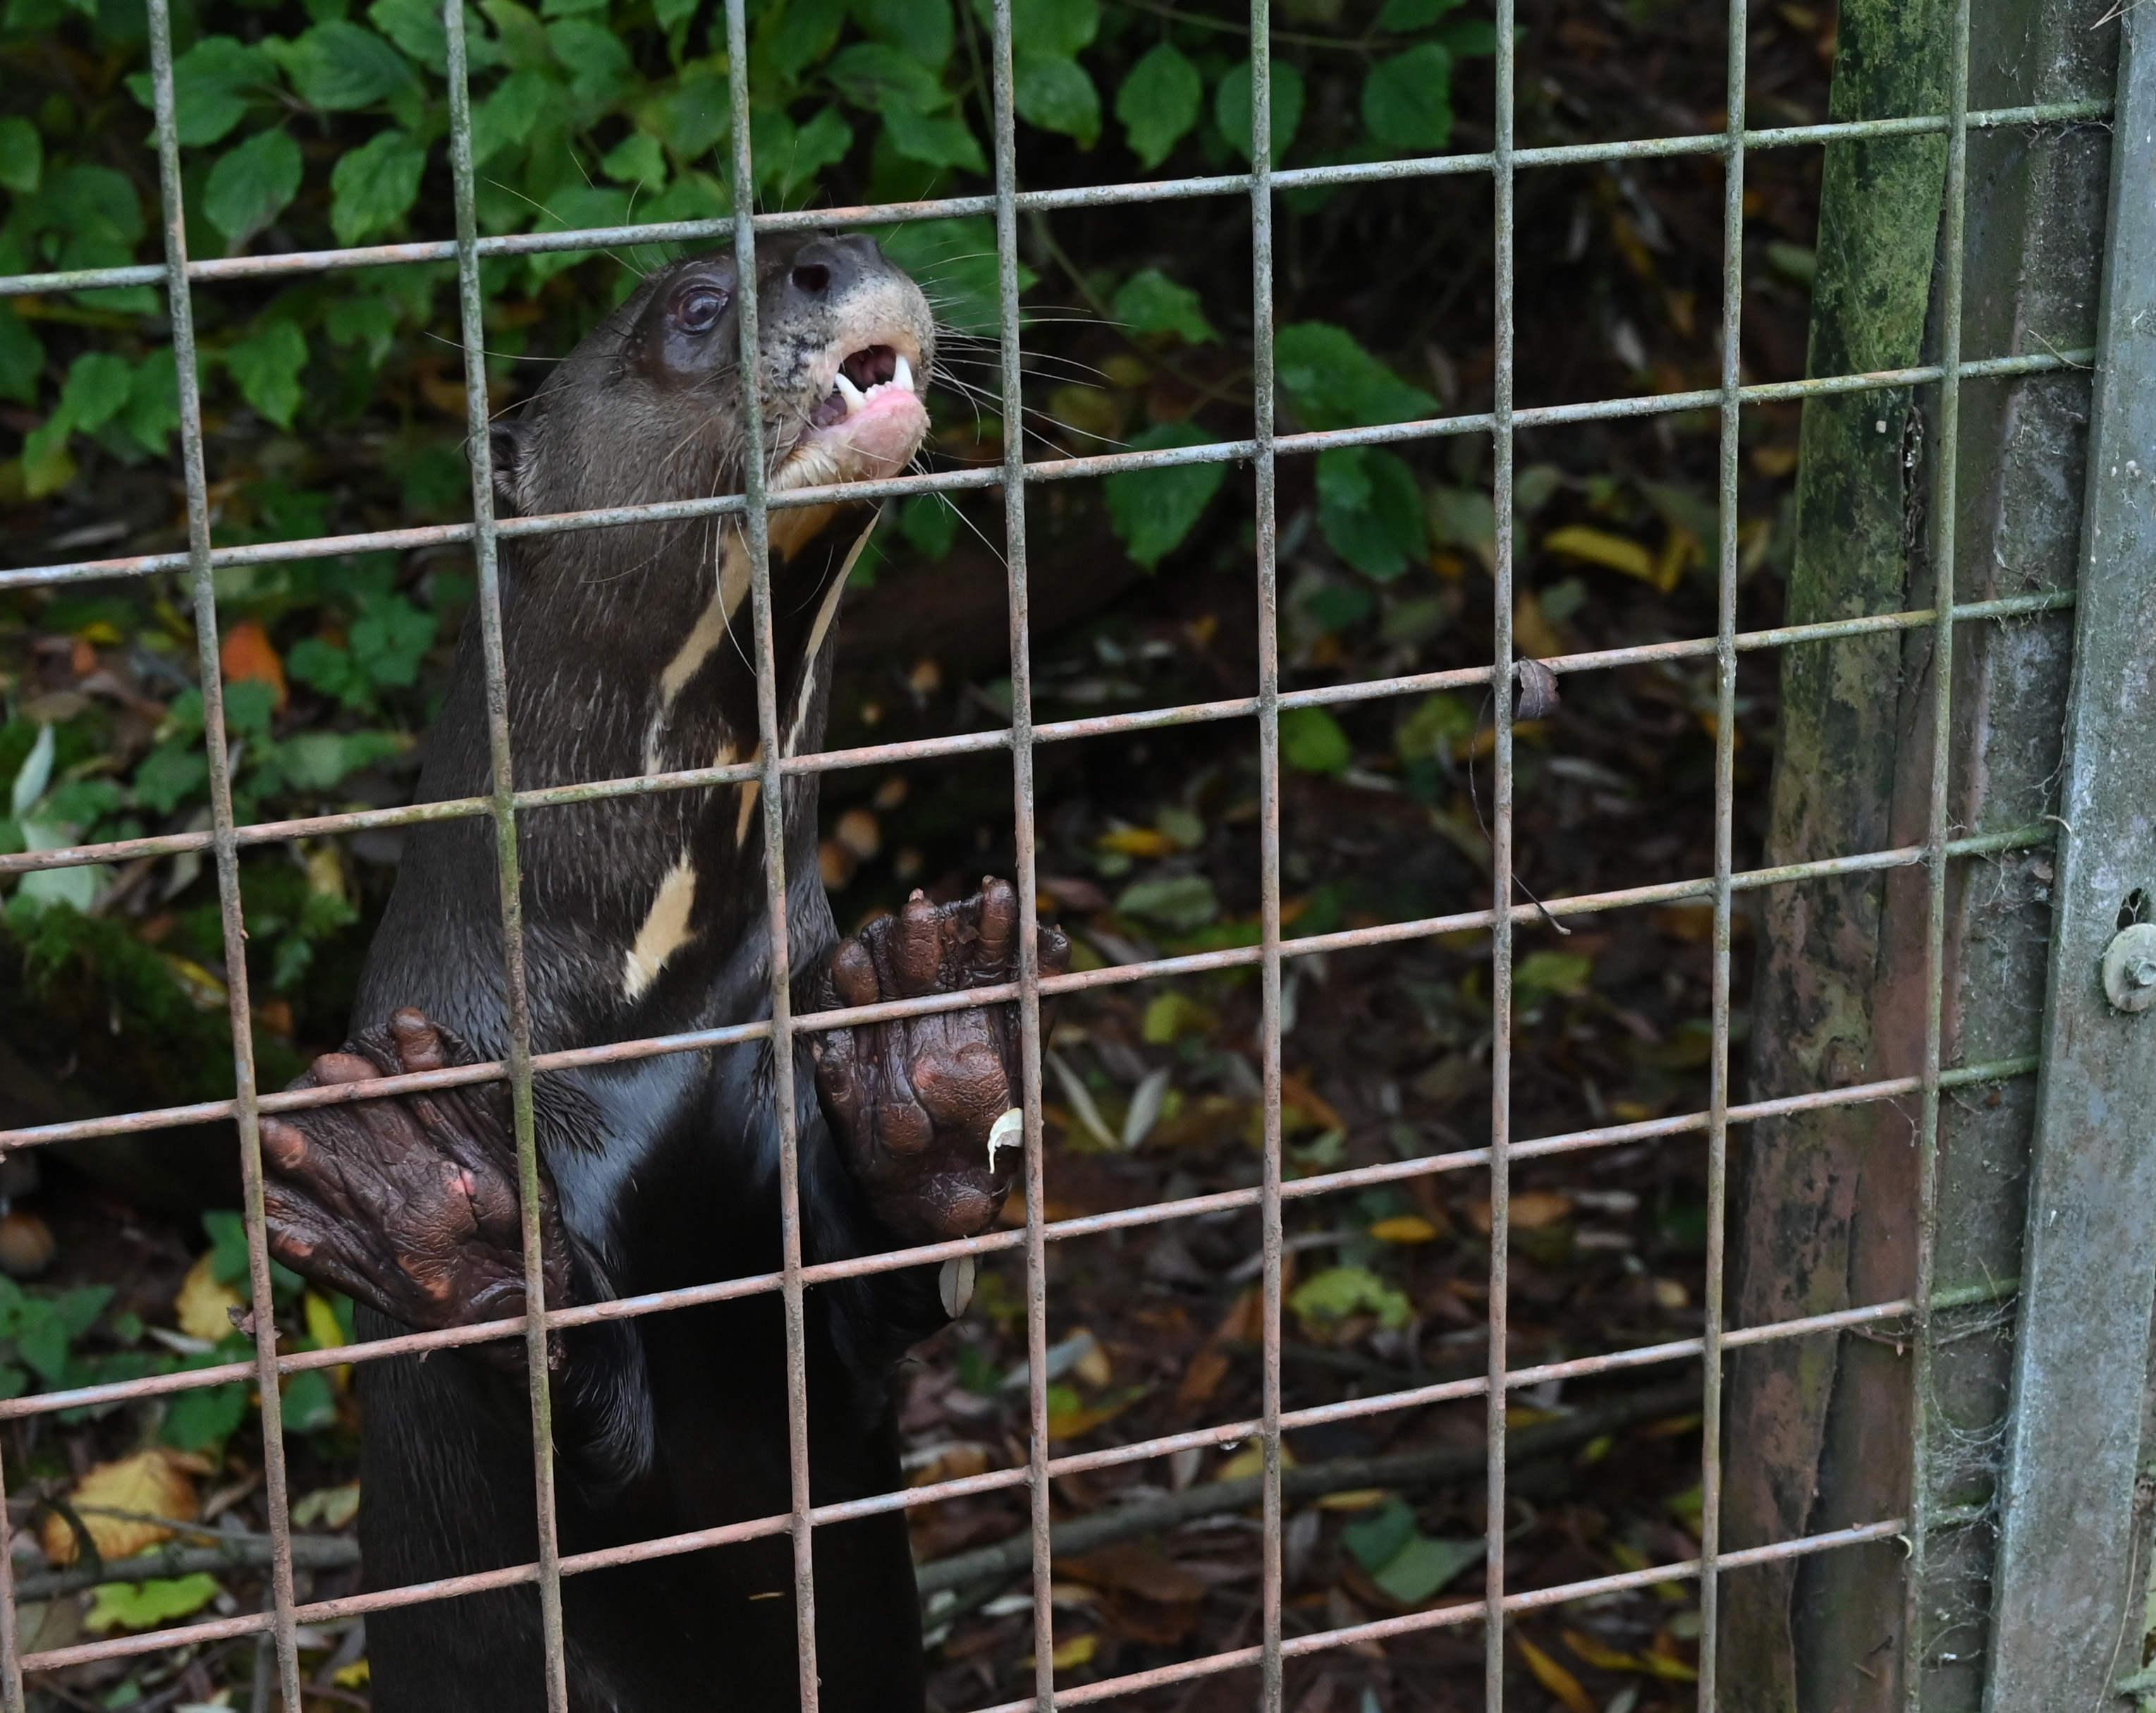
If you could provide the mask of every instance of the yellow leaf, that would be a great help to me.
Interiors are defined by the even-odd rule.
[[[1150,859],[1167,856],[1179,847],[1162,832],[1148,828],[1120,828],[1105,834],[1096,842],[1100,848],[1117,851],[1143,859]]]
[[[191,1474],[207,1472],[208,1466],[201,1458],[158,1448],[93,1468],[73,1489],[69,1498],[103,1559],[124,1559],[172,1538],[175,1530],[154,1521],[136,1520],[143,1517],[192,1521],[197,1503]],[[58,1566],[71,1565],[78,1556],[79,1543],[67,1520],[55,1513],[46,1517],[42,1539],[48,1557]]]
[[[1563,1632],[1563,1638],[1569,1650],[1587,1664],[1603,1670],[1637,1672],[1650,1669],[1640,1659],[1631,1654],[1612,1649],[1589,1635],[1578,1630],[1568,1629]]]
[[[1058,1670],[1073,1669],[1091,1662],[1097,1651],[1100,1639],[1097,1633],[1089,1633],[1075,1638],[1055,1647],[1051,1654],[1051,1664]]]
[[[1378,1221],[1369,1227],[1369,1235],[1382,1242],[1407,1245],[1431,1242],[1440,1235],[1438,1229],[1430,1221],[1419,1215],[1404,1215]]]
[[[333,1682],[339,1687],[353,1690],[364,1688],[369,1684],[371,1676],[369,1662],[363,1659],[337,1670],[333,1676]]]
[[[1643,544],[1623,537],[1583,525],[1568,525],[1553,532],[1543,543],[1547,550],[1605,567],[1660,587],[1658,571],[1654,558]]]
[[[1597,1713],[1596,1706],[1574,1674],[1522,1636],[1514,1635],[1515,1644],[1535,1679],[1572,1713]]]
[[[1215,1479],[1220,1480],[1235,1480],[1258,1475],[1263,1472],[1263,1447],[1261,1443],[1253,1442],[1250,1445],[1228,1458],[1216,1472]],[[1284,1469],[1296,1466],[1296,1460],[1289,1447],[1283,1443],[1281,1449],[1281,1465]]]
[[[206,1253],[198,1258],[182,1281],[174,1303],[179,1329],[187,1335],[214,1345],[235,1330],[228,1309],[245,1308],[245,1300],[234,1287],[217,1279],[213,1270],[213,1253]]]
[[[1389,1495],[1389,1489],[1373,1488],[1339,1491],[1323,1495],[1316,1501],[1319,1510],[1339,1512],[1355,1512],[1372,1508],[1382,1503]]]
[[[311,1290],[305,1294],[304,1304],[305,1319],[308,1335],[320,1350],[342,1348],[346,1342],[341,1326],[331,1305],[319,1293]]]
[[[201,964],[171,953],[161,954],[161,959],[188,1001],[200,1011],[224,1011],[228,1002],[228,992],[225,984]]]
[[[1641,1655],[1641,1663],[1646,1671],[1653,1676],[1666,1680],[1680,1682],[1697,1682],[1697,1670],[1688,1663],[1661,1651],[1661,1647],[1666,1644],[1666,1638],[1658,1635],[1655,1649]]]

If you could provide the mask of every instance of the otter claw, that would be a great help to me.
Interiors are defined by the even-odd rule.
[[[987,1141],[988,1167],[992,1174],[996,1169],[996,1156],[999,1150],[1007,1147],[1022,1150],[1024,1145],[1024,1116],[1020,1109],[1014,1108],[1006,1110],[997,1118],[991,1127]]]

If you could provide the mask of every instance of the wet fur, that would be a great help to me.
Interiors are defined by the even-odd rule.
[[[742,788],[727,786],[527,812],[519,820],[534,1047],[540,1051],[737,1023],[768,1014],[760,806],[743,821]],[[721,526],[706,520],[529,538],[504,544],[503,617],[516,784],[532,787],[747,759],[757,743],[749,602],[670,702],[659,677],[712,601],[726,555]],[[542,1078],[539,1136],[576,1249],[578,1298],[633,1295],[778,1268],[778,1139],[767,1055],[758,1045]],[[789,1506],[780,1299],[767,1295],[571,1331],[555,1391],[561,1549],[567,1554],[785,1511]],[[454,1353],[361,1364],[364,1560],[375,1587],[530,1562],[536,1556],[531,1435],[521,1371]],[[776,1538],[575,1577],[564,1582],[571,1705],[585,1710],[791,1709],[798,1704],[789,1541]],[[684,276],[680,266],[645,284],[559,368],[525,419],[495,436],[505,509],[536,513],[740,491],[736,365],[717,364],[689,406],[648,380],[649,306]],[[491,824],[470,819],[415,828],[361,985],[354,1033],[414,1005],[491,1057],[505,1050],[499,906]],[[810,1430],[818,1503],[901,1484],[886,1378],[902,1349],[943,1322],[931,1268],[814,1289],[808,1299]],[[526,1587],[377,1613],[368,1618],[374,1705],[383,1713],[521,1713],[545,1705],[537,1595]],[[894,1515],[816,1531],[824,1708],[900,1710],[921,1705],[920,1625],[903,1517]],[[873,517],[855,506],[773,560],[782,731],[799,718],[798,748],[821,743],[835,631],[822,637],[809,705],[796,711],[817,612]],[[783,452],[819,391],[839,323],[787,285],[801,239],[765,246],[760,261],[768,445]],[[892,1247],[844,1170],[820,1109],[805,1047],[794,1063],[806,1256],[816,1262]],[[442,800],[490,789],[477,624],[467,625],[418,794]],[[836,939],[817,870],[814,776],[789,783],[785,805],[793,967],[814,969]],[[639,994],[624,991],[622,964],[665,872],[688,851],[696,875],[686,941]],[[402,1330],[364,1310],[363,1336]],[[738,350],[731,311],[718,338]]]

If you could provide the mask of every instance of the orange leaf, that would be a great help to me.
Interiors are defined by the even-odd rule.
[[[276,709],[282,712],[288,702],[288,690],[281,659],[260,622],[249,618],[233,626],[225,635],[220,649],[220,667],[227,682],[257,681],[270,685],[275,692]]]
[[[1599,1713],[1594,1704],[1576,1676],[1523,1637],[1515,1635],[1515,1644],[1530,1670],[1542,1685],[1558,1699],[1571,1713]]]

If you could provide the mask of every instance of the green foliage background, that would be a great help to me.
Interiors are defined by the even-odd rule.
[[[449,231],[444,37],[430,0],[212,0],[174,7],[178,111],[191,254],[216,257],[376,244]],[[317,272],[196,292],[216,539],[235,543],[468,516],[450,265]],[[725,216],[731,129],[722,13],[706,0],[481,0],[466,11],[482,229],[495,234]],[[285,681],[239,678],[227,697],[242,820],[402,800],[470,578],[454,554],[370,555],[220,574],[221,622],[258,626]],[[0,728],[0,851],[205,825],[206,777],[187,599],[175,578],[0,596],[7,721]],[[767,0],[750,8],[757,198],[771,208],[911,199],[983,188],[989,123],[987,6],[939,0]],[[0,18],[0,273],[100,267],[162,258],[141,0],[9,0]],[[1250,152],[1247,15],[1127,0],[1017,0],[1014,25],[1023,157],[1067,183],[1235,169]],[[0,503],[25,519],[133,513],[133,543],[172,537],[176,377],[160,291],[140,286],[0,301],[0,416],[16,437],[0,466]],[[155,874],[56,870],[13,887],[4,919],[49,1023],[77,1033],[102,1009],[144,1048],[110,1078],[139,1100],[200,1098],[227,1089],[215,891],[201,864],[183,858]],[[1368,9],[1307,8],[1321,27],[1276,43],[1273,153],[1284,164],[1372,159],[1448,147],[1455,66],[1492,49],[1490,26],[1449,0],[1386,0]],[[335,1035],[369,887],[364,844],[253,851],[243,865],[254,980],[271,1021],[258,1045],[266,1082],[295,1068],[288,998]],[[491,392],[504,404],[529,387],[524,358],[562,352],[665,254],[654,249],[586,258],[567,251],[489,262],[485,270]],[[1156,364],[1246,342],[1247,289],[1211,302],[1164,269],[1109,255],[1083,276],[1093,311]],[[1391,453],[1355,450],[1323,460],[1320,526],[1340,554],[1373,580],[1396,577],[1428,544],[1417,476]],[[1279,369],[1291,419],[1312,428],[1396,420],[1436,408],[1337,327],[1311,322],[1281,330]],[[993,229],[984,219],[950,219],[877,229],[885,245],[928,283],[955,353],[995,327]],[[1224,465],[1114,477],[1102,496],[1112,531],[1148,571],[1183,546],[1227,479]],[[1125,377],[1091,447],[1198,445],[1219,434]],[[41,693],[33,648],[59,638],[127,656],[128,694]],[[950,551],[961,520],[952,503],[926,496],[905,507],[883,552],[935,558]],[[1003,432],[947,382],[937,421],[973,415],[981,444]],[[72,538],[84,553],[130,530],[94,523]]]

